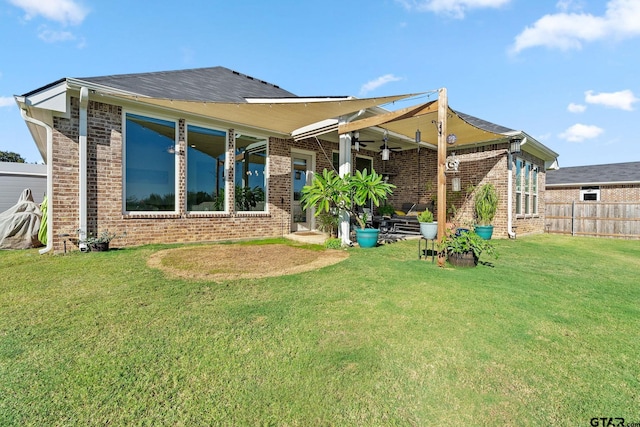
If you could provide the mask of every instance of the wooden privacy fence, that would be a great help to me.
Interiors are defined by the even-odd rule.
[[[592,202],[546,203],[546,231],[552,233],[576,235],[584,235],[602,237],[631,238],[640,238],[640,203],[620,202]]]

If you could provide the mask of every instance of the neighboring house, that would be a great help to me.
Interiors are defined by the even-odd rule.
[[[546,228],[548,232],[562,234],[635,239],[640,238],[640,162],[629,162],[625,163],[569,167],[549,172],[546,184]]]
[[[51,249],[63,251],[62,234],[109,231],[127,232],[127,237],[114,243],[121,246],[154,243],[211,241],[278,236],[294,231],[316,228],[314,216],[300,208],[300,190],[317,172],[334,167],[343,173],[366,168],[382,172],[396,187],[390,203],[430,203],[436,194],[438,133],[444,127],[451,143],[447,150],[452,160],[458,159],[459,169],[448,173],[448,204],[459,222],[472,221],[467,187],[493,181],[501,197],[494,236],[505,237],[514,225],[520,233],[544,231],[544,194],[546,170],[555,165],[557,154],[522,131],[511,130],[447,108],[448,125],[435,125],[440,100],[392,112],[379,106],[412,97],[407,95],[360,99],[349,97],[298,97],[277,86],[222,67],[84,78],[64,78],[15,98],[49,170]],[[513,169],[508,166],[514,141],[519,141],[521,150],[513,154]]]
[[[18,201],[24,189],[31,189],[34,200],[37,204],[41,203],[46,192],[47,177],[46,170],[46,165],[33,164],[9,162],[0,162],[0,213],[5,211],[14,206]]]
[[[640,202],[640,162],[627,162],[623,163],[569,167],[548,172],[546,184],[546,202],[574,202],[591,201],[614,202]]]

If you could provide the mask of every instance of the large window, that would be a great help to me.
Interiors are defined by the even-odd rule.
[[[125,199],[125,211],[176,211],[176,159],[175,152],[176,130],[176,122],[127,113],[125,117],[125,181],[124,185]]]
[[[192,125],[187,125],[187,196],[186,200],[187,206],[187,211],[225,211],[225,178],[226,132]]]
[[[237,211],[266,211],[266,190],[267,186],[266,177],[267,140],[262,138],[257,138],[245,135],[236,136],[235,164],[235,203]]]
[[[516,215],[538,215],[538,167],[535,165],[522,159],[516,159],[515,181],[516,191]]]

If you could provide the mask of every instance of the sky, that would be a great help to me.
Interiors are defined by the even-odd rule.
[[[342,96],[371,97],[432,91],[446,86],[451,108],[515,130],[524,131],[557,153],[560,167],[640,161],[640,0],[232,0],[168,0],[0,0],[0,151],[16,152],[31,163],[43,163],[13,98],[60,79],[221,66],[273,83],[299,96]]]

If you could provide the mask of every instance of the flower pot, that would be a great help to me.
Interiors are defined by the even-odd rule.
[[[488,225],[484,226],[480,225],[475,225],[475,231],[482,239],[486,240],[490,240],[492,236],[493,230],[493,225]]]
[[[372,228],[362,229],[358,228],[356,231],[356,240],[361,248],[371,248],[376,246],[378,239],[379,233],[379,229],[370,229]]]
[[[436,238],[438,229],[437,222],[432,222],[430,223],[420,223],[420,229],[422,236],[426,239],[432,240]]]
[[[109,251],[109,242],[99,242],[97,243],[91,243],[89,246],[91,251],[97,251],[95,252],[102,251]]]
[[[448,252],[448,260],[451,265],[458,267],[476,267],[478,262],[478,258],[473,251],[470,251],[462,253],[456,253]]]

